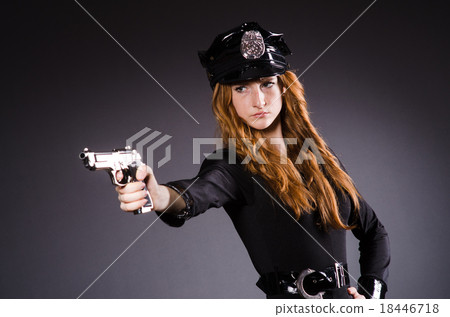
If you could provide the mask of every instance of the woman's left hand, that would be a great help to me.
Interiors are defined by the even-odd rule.
[[[365,299],[365,296],[358,293],[358,292],[355,287],[352,287],[348,288],[348,293],[353,296],[353,299]]]

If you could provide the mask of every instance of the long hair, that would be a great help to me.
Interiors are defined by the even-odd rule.
[[[268,142],[258,143],[264,136],[262,132],[249,126],[245,121],[240,118],[232,104],[232,92],[231,85],[221,84],[216,84],[212,99],[213,110],[225,145],[235,147],[236,153],[241,159],[248,156],[252,159],[244,166],[249,172],[262,176],[274,194],[287,206],[294,212],[295,217],[299,219],[302,214],[311,212],[317,208],[320,216],[320,225],[326,229],[329,225],[336,229],[353,229],[355,225],[346,225],[340,216],[335,188],[343,194],[347,193],[352,200],[355,210],[359,210],[358,193],[349,175],[340,168],[338,160],[331,152],[325,142],[311,122],[308,111],[303,87],[293,72],[288,71],[278,77],[278,82],[281,87],[289,88],[282,95],[283,103],[280,115],[282,127],[283,138],[293,138],[297,139],[297,144],[287,146],[287,157],[281,162],[279,151]],[[313,140],[323,160],[320,165],[310,148],[301,164],[295,164],[305,139]],[[230,139],[235,140],[235,144],[229,144]],[[261,159],[267,163],[261,165]]]

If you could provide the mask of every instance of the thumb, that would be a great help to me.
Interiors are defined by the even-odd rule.
[[[140,165],[136,172],[136,179],[139,181],[143,181],[147,176],[147,170],[146,165],[142,164],[144,165]]]
[[[142,164],[138,169],[136,173],[136,179],[140,181],[146,181],[147,188],[150,190],[156,188],[158,185],[152,170],[148,165]]]

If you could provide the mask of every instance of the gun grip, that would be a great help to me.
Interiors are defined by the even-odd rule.
[[[146,187],[144,187],[144,189],[147,193],[146,197],[147,201],[147,203],[142,207],[137,210],[136,209],[133,213],[136,215],[149,212],[153,209],[153,202],[149,193]]]

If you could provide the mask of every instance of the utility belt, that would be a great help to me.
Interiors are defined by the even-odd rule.
[[[256,285],[265,292],[268,298],[275,298],[280,296],[289,295],[295,296],[306,299],[312,299],[333,298],[332,293],[338,289],[342,289],[340,293],[347,294],[346,288],[350,285],[349,277],[347,269],[347,265],[341,262],[325,268],[321,270],[306,269],[300,272],[290,271],[292,272],[273,272],[262,274]]]

